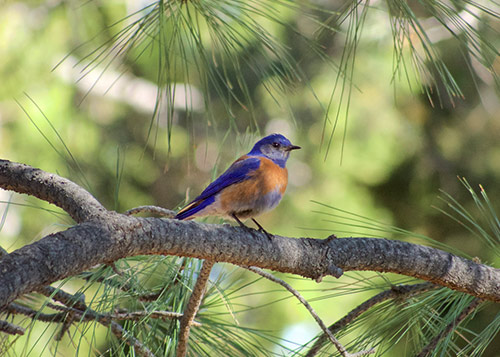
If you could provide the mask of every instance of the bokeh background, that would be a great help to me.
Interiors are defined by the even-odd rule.
[[[234,98],[213,83],[205,88],[193,62],[189,76],[173,73],[168,79],[176,82],[176,94],[158,90],[159,77],[157,49],[150,47],[137,59],[139,48],[122,55],[113,50],[98,58],[92,50],[113,42],[113,37],[130,22],[120,20],[140,10],[146,3],[138,1],[4,1],[0,3],[0,157],[24,163],[70,178],[86,188],[108,208],[121,212],[140,205],[157,205],[175,210],[198,193],[236,158],[248,151],[257,139],[269,133],[280,132],[303,149],[292,153],[289,163],[289,184],[286,195],[279,207],[258,220],[268,231],[289,237],[364,236],[390,236],[353,221],[354,216],[323,206],[327,205],[436,239],[490,264],[499,264],[499,257],[454,220],[447,218],[439,209],[446,209],[440,189],[450,194],[474,215],[480,216],[469,193],[456,177],[465,177],[476,190],[481,183],[497,210],[500,206],[500,97],[493,76],[476,60],[464,54],[462,44],[430,19],[417,3],[412,4],[433,37],[433,43],[464,96],[449,97],[438,79],[436,87],[409,68],[395,75],[393,32],[387,15],[379,1],[368,9],[350,80],[333,95],[349,25],[328,20],[338,32],[319,31],[316,24],[298,11],[279,9],[285,27],[259,20],[295,59],[302,81],[277,79],[269,68],[280,66],[279,55],[272,64],[250,40],[232,54],[241,58],[240,71],[246,87],[239,86],[237,74],[227,73],[234,81]],[[291,299],[280,300],[285,294],[265,281],[242,297],[248,305],[263,306],[239,318],[248,327],[264,327],[276,335],[300,343],[310,339],[319,331],[304,309]],[[71,224],[52,207],[32,198],[0,191],[2,223],[0,246],[10,251]],[[304,292],[327,323],[331,323],[371,295],[365,292],[332,301],[323,296],[317,284],[299,279],[290,281]],[[497,47],[500,40],[492,30],[500,30],[500,22],[484,18],[484,32]],[[478,327],[499,311],[492,308],[483,311],[476,319]],[[31,337],[31,345],[40,345],[38,338],[48,328],[38,323]],[[335,12],[345,5],[341,0],[320,6]],[[498,356],[499,340],[484,355]],[[312,52],[313,46],[320,48],[332,62]],[[313,14],[325,22],[332,15],[320,12]],[[347,109],[347,96],[339,97],[343,88],[351,93]],[[500,60],[494,57],[491,63],[498,71]],[[107,345],[102,335],[96,348]],[[158,95],[171,97],[159,104]],[[43,353],[34,347],[28,354]],[[214,53],[214,62],[222,54]],[[244,273],[242,279],[253,279]],[[72,351],[70,342],[65,351]]]

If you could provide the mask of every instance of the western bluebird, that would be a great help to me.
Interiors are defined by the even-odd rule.
[[[197,197],[185,207],[178,212],[175,218],[182,220],[205,216],[220,216],[233,218],[243,227],[247,228],[240,219],[251,218],[258,227],[270,237],[260,224],[252,217],[254,217],[277,206],[284,194],[288,180],[288,172],[285,166],[291,150],[300,149],[299,146],[292,145],[290,141],[281,134],[272,134],[258,141],[249,153],[239,158],[220,176],[213,182]]]

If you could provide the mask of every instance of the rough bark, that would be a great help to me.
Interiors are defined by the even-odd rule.
[[[437,249],[400,241],[374,238],[347,238],[322,240],[307,238],[292,238],[276,236],[270,241],[264,234],[226,225],[213,225],[168,219],[132,217],[105,210],[94,197],[70,181],[25,165],[0,160],[0,187],[18,192],[29,194],[55,204],[68,212],[79,224],[64,231],[53,234],[0,258],[0,306],[4,306],[23,294],[34,291],[50,283],[78,273],[99,264],[110,263],[125,257],[156,254],[185,256],[269,269],[319,279],[326,275],[338,275],[339,270],[366,270],[398,273],[419,278],[491,301],[500,302],[500,270],[459,257]]]

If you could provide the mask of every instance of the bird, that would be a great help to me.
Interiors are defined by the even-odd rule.
[[[276,207],[284,195],[288,181],[288,172],[286,168],[286,163],[292,150],[301,149],[301,147],[294,145],[284,136],[280,134],[271,134],[259,140],[247,154],[240,157],[222,174],[205,188],[202,193],[178,212],[174,218],[181,220],[189,220],[197,217],[212,216],[217,216],[234,219],[242,228],[250,229],[241,221],[251,218],[260,230],[266,234],[270,240],[272,236],[253,218]]]

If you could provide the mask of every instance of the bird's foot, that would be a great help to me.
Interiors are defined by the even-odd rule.
[[[268,232],[264,230],[260,230],[259,228],[259,231],[264,233],[269,240],[272,241],[272,240],[274,236],[275,235],[271,234]]]
[[[252,220],[258,227],[258,231],[265,234],[267,238],[271,241],[274,236],[266,231],[256,220],[252,218]],[[234,214],[231,216],[237,221],[240,226],[249,232],[253,235],[255,231],[255,229],[253,229],[247,226]]]
[[[270,241],[271,241],[274,236],[265,230],[256,220],[252,218],[252,220],[258,227],[258,231],[264,233]]]
[[[254,237],[259,238],[260,238],[260,235],[256,233],[258,232],[261,233],[264,233],[269,240],[271,241],[274,236],[262,228],[255,229],[247,226],[242,226],[247,232],[251,233]]]

